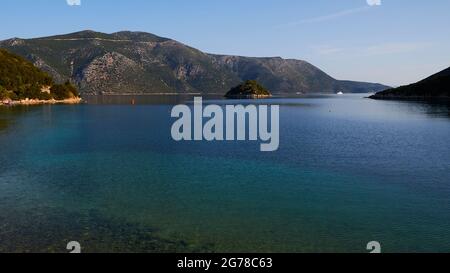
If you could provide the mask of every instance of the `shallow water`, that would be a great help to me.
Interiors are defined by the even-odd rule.
[[[0,108],[0,252],[64,252],[67,241],[77,240],[89,252],[365,252],[367,241],[380,241],[385,252],[450,252],[450,110],[449,106],[412,102],[376,101],[365,99],[360,95],[289,98],[276,98],[258,101],[239,101],[205,98],[206,103],[271,103],[281,105],[280,149],[273,153],[259,153],[259,143],[239,142],[208,143],[204,142],[178,143],[171,139],[170,128],[174,120],[169,117],[173,104],[193,101],[185,97],[88,97],[88,104],[65,106],[60,105]]]

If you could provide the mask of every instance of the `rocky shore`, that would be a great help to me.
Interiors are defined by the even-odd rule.
[[[270,98],[273,96],[271,95],[261,95],[251,94],[247,95],[239,94],[237,95],[227,95],[226,98],[233,99],[261,99]]]
[[[10,100],[4,100],[0,101],[0,105],[12,106],[21,105],[34,105],[55,104],[78,104],[82,102],[82,98],[69,98],[71,99],[57,100],[54,99],[48,100],[28,99],[16,101]]]

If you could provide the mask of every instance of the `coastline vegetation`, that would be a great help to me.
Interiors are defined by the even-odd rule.
[[[423,80],[416,83],[391,89],[386,90],[378,93],[369,98],[375,99],[410,100],[439,100],[446,101],[450,100],[450,68],[448,68]]]
[[[272,95],[269,90],[264,87],[256,81],[254,80],[249,80],[231,89],[225,96],[225,97],[230,98],[258,98],[271,97]]]
[[[63,84],[56,84],[49,75],[33,65],[32,63],[17,55],[11,53],[4,49],[0,49],[0,101],[15,101],[29,100],[44,101],[60,101],[79,98],[79,94],[76,87],[68,81]]]

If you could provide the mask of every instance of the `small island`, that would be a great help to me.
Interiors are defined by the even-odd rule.
[[[3,49],[0,49],[0,105],[25,105],[48,104],[57,104],[61,103],[68,104],[73,104],[80,103],[81,99],[75,86],[68,81],[62,84],[56,84],[49,75],[36,67],[30,62],[19,56],[11,53]]]
[[[249,80],[231,89],[225,96],[226,98],[237,99],[255,99],[272,97],[272,95],[269,90],[268,90],[256,81],[254,80]]]

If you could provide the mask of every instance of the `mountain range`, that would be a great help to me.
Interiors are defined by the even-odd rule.
[[[56,82],[64,82],[68,80],[77,85],[82,94],[178,94],[189,93],[212,94],[224,94],[233,87],[247,80],[256,80],[266,87],[274,94],[323,93],[357,93],[378,92],[389,88],[383,84],[337,80],[306,61],[274,57],[262,58],[208,54],[174,40],[157,36],[149,33],[124,31],[110,34],[91,31],[83,31],[70,34],[30,39],[14,38],[0,42],[0,47],[22,56],[29,60],[36,66],[51,75]]]
[[[399,87],[398,88],[390,89],[377,93],[370,98],[377,99],[418,99],[422,100],[433,99],[433,100],[438,99],[450,100],[450,68],[448,68],[423,80],[413,84]]]

